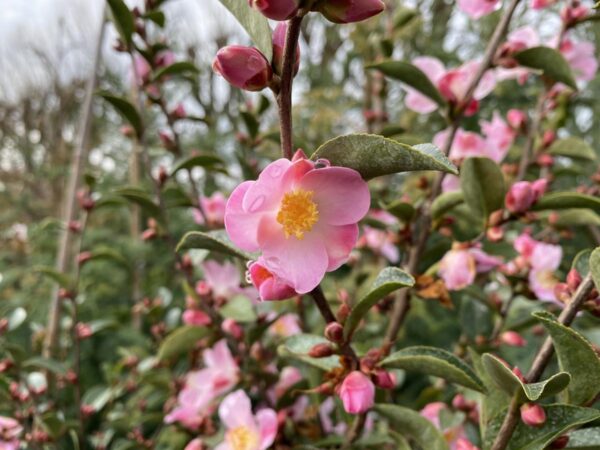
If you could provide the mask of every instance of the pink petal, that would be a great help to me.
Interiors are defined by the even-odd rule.
[[[228,429],[233,429],[239,427],[247,427],[253,429],[257,427],[252,412],[251,402],[246,393],[242,390],[238,390],[226,396],[219,407],[219,417]]]
[[[357,224],[350,224],[348,225],[337,226],[323,225],[320,227],[328,256],[328,264],[327,271],[334,271],[347,261],[351,251],[356,245],[358,239],[359,229]]]
[[[257,422],[260,434],[260,450],[265,450],[271,446],[275,439],[278,429],[277,413],[271,409],[263,409],[256,414],[256,422]]]
[[[254,214],[275,209],[278,207],[284,192],[282,188],[282,183],[285,173],[292,164],[289,160],[282,158],[269,164],[261,173],[255,183],[249,187],[243,199],[242,207],[245,212]]]
[[[559,267],[562,257],[562,246],[543,243],[538,243],[533,250],[530,263],[535,270],[545,270],[554,271]]]
[[[434,57],[426,56],[420,56],[422,57],[417,57],[412,60],[412,64],[418,68],[427,75],[434,85],[445,75],[446,70],[442,62],[438,59]]]
[[[434,111],[438,108],[438,104],[424,95],[415,90],[407,88],[407,94],[405,98],[405,103],[408,108],[420,114],[426,114],[430,113]]]
[[[232,193],[227,203],[224,221],[226,230],[230,239],[240,248],[247,251],[257,251],[259,248],[257,240],[257,232],[259,223],[264,214],[255,214],[246,212],[242,207],[244,197],[250,187],[254,185],[255,181],[247,181],[240,184]]]
[[[327,167],[310,171],[301,179],[300,184],[303,188],[314,192],[314,200],[318,207],[319,215],[319,221],[332,225],[343,225],[355,223],[362,219],[368,212],[370,204],[370,195],[367,183],[361,177],[359,173],[352,169],[341,167]]]

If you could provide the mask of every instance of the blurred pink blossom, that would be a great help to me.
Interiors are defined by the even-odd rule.
[[[18,421],[13,418],[4,416],[0,416],[0,450],[15,450],[19,449],[20,445],[19,437],[23,430],[23,428]]]
[[[489,255],[477,247],[465,248],[454,248],[446,253],[440,262],[438,272],[449,290],[460,290],[470,285],[474,282],[476,274],[489,271],[498,266],[503,262],[500,258]]]
[[[199,202],[206,217],[209,226],[222,226],[224,222],[225,209],[226,205],[226,198],[221,192],[217,191],[209,197],[200,196]],[[193,213],[194,215],[194,220],[201,225],[206,225],[204,218],[199,210],[194,209]]]
[[[569,38],[564,38],[560,46],[560,51],[572,68],[577,80],[582,81],[589,81],[594,78],[598,68],[598,63],[595,46],[592,42],[586,41],[582,41],[576,42]]]
[[[420,414],[434,425],[438,429],[443,433],[444,437],[450,448],[450,450],[479,450],[467,438],[463,424],[456,424],[443,429],[440,418],[442,411],[448,410],[448,406],[442,402],[433,402],[428,404],[421,410]]]
[[[501,0],[458,0],[458,7],[473,19],[478,19],[495,11],[500,8],[501,4]]]
[[[298,315],[293,313],[287,313],[278,318],[269,328],[269,333],[276,336],[285,337],[293,336],[302,332],[299,321]]]

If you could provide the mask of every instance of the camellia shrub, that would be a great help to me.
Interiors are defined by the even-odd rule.
[[[7,300],[0,326],[0,449],[202,449],[235,450],[355,448],[442,450],[600,449],[600,296],[600,172],[591,129],[578,133],[575,124],[592,120],[583,108],[598,99],[596,48],[589,35],[600,15],[583,1],[475,0],[433,3],[429,11],[380,0],[220,0],[247,33],[253,46],[222,43],[210,67],[201,67],[172,49],[165,35],[164,0],[146,0],[144,7],[129,8],[122,0],[107,0],[109,16],[119,34],[114,49],[132,64],[131,83],[122,90],[102,78],[88,87],[88,116],[93,101],[123,122],[118,146],[129,150],[131,168],[127,182],[117,183],[115,173],[85,172],[87,119],[83,118],[82,144],[74,154],[61,224],[44,239],[56,239],[57,269],[47,260],[28,269],[56,289],[47,291],[42,315],[28,317],[28,309]],[[480,30],[481,40],[464,52],[421,41],[417,34],[449,20],[449,14],[462,21],[458,27]],[[222,78],[221,94],[230,100],[206,99],[205,89]],[[186,135],[185,123],[202,124],[201,137]],[[194,97],[203,108],[189,109],[180,92]],[[311,36],[311,24],[319,24],[320,37]],[[358,120],[345,109],[358,109],[364,115]],[[336,51],[346,46],[345,61]]]

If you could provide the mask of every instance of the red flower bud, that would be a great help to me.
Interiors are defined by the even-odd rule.
[[[334,349],[328,344],[324,343],[320,343],[312,347],[308,353],[308,355],[314,358],[321,358],[330,356],[334,354]]]
[[[281,75],[283,71],[283,63],[285,48],[285,44],[288,26],[288,22],[281,22],[276,27],[273,33],[272,42],[273,40],[273,54],[272,65],[274,70],[277,74]],[[300,50],[299,45],[296,48],[295,54],[294,71],[293,69],[294,76],[298,73],[300,61]]]
[[[315,10],[321,12],[326,18],[332,22],[341,24],[357,22],[365,20],[382,12],[385,8],[385,4],[380,0],[320,0],[314,7]]]
[[[262,13],[267,18],[278,21],[284,21],[290,19],[295,16],[299,8],[299,0],[249,0],[249,5]]]
[[[270,65],[266,58],[259,50],[255,48],[236,45],[232,45],[223,48],[218,51],[213,63],[213,70],[225,78],[232,85],[239,88],[251,91],[259,91],[268,86],[272,78],[272,70]]]
[[[544,410],[539,404],[531,403],[527,403],[522,405],[520,409],[521,413],[521,418],[524,423],[529,426],[535,427],[540,426],[544,424],[546,420],[546,415]]]
[[[344,333],[342,325],[337,322],[332,322],[328,324],[325,329],[324,332],[325,337],[332,342],[337,343],[342,342],[344,337]]]

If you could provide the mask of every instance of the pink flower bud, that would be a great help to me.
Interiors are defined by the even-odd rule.
[[[512,128],[517,130],[522,128],[527,122],[528,118],[525,112],[521,110],[517,109],[510,109],[507,113],[507,120],[509,124]]]
[[[222,331],[232,336],[236,339],[241,339],[243,336],[243,330],[241,326],[234,320],[230,318],[226,318],[223,322],[221,326]]]
[[[198,295],[202,297],[208,296],[211,292],[211,288],[207,281],[201,280],[196,283],[195,290]]]
[[[92,336],[92,331],[91,327],[87,324],[83,323],[79,322],[81,323],[77,323],[75,328],[76,330],[77,337],[82,340],[88,338]]]
[[[582,281],[582,277],[581,276],[576,269],[571,269],[567,275],[566,281],[568,286],[571,291],[576,291]]]
[[[543,133],[542,140],[542,146],[545,148],[549,147],[554,141],[556,138],[556,134],[554,130],[547,130]]]
[[[267,301],[272,300],[281,300],[296,296],[296,291],[283,280],[268,270],[259,258],[259,260],[250,264],[248,271],[250,280],[254,286],[258,289],[261,300]]]
[[[531,187],[533,191],[534,195],[534,202],[536,201],[546,192],[548,184],[548,180],[546,179],[539,179],[531,183]]]
[[[522,372],[519,368],[515,366],[512,370],[513,374],[517,376],[523,383],[527,383],[526,382],[525,378]]]
[[[168,149],[172,148],[174,144],[174,140],[170,132],[162,130],[163,131],[159,131],[159,138],[163,146]]]
[[[193,309],[187,309],[182,315],[182,319],[183,323],[187,325],[200,326],[205,326],[211,324],[211,319],[207,314],[202,311]]]
[[[330,356],[334,354],[334,349],[328,344],[324,343],[320,343],[315,345],[309,350],[308,355],[314,358],[321,358]]]
[[[322,13],[326,18],[332,22],[341,24],[357,22],[365,20],[382,12],[385,8],[385,4],[380,0],[320,0],[313,8]]]
[[[337,322],[331,322],[325,327],[324,334],[326,338],[332,342],[337,343],[342,342],[344,337],[343,326]]]
[[[347,376],[342,383],[338,394],[342,401],[345,410],[350,414],[360,414],[369,410],[374,405],[375,390],[375,386],[369,378],[361,372],[357,371],[353,371]]]
[[[249,5],[262,13],[267,18],[278,21],[284,21],[290,19],[295,16],[299,8],[299,0],[249,0]]]
[[[553,156],[548,154],[543,153],[538,156],[536,160],[537,164],[538,164],[543,167],[551,167],[554,163],[554,158]]]
[[[78,263],[80,266],[84,264],[92,258],[92,253],[88,251],[85,251],[78,254],[77,258]]]
[[[251,91],[259,91],[268,86],[272,78],[272,70],[270,65],[266,58],[259,50],[255,48],[236,45],[232,45],[223,48],[218,51],[213,63],[213,70],[225,78],[232,85],[239,88]]]
[[[535,199],[535,195],[530,182],[522,181],[512,185],[505,197],[505,205],[508,210],[514,213],[521,213],[527,211],[533,203]]]
[[[283,63],[285,48],[285,44],[288,26],[288,22],[281,22],[276,27],[273,33],[272,42],[273,40],[273,55],[272,64],[274,71],[281,76],[283,69]],[[297,45],[295,53],[294,76],[298,73],[300,61],[300,49]]]
[[[377,386],[383,389],[393,389],[396,384],[396,377],[391,373],[383,369],[379,368],[373,373],[372,378],[376,386]]]
[[[533,403],[527,403],[522,405],[520,409],[521,413],[521,418],[524,423],[529,426],[535,427],[540,426],[544,424],[546,420],[546,415],[544,410],[539,404]]]
[[[179,119],[185,118],[187,116],[185,108],[183,104],[179,103],[173,110],[171,114],[174,118]]]
[[[500,336],[500,341],[505,344],[509,346],[522,347],[526,345],[526,340],[518,333],[514,331],[505,331]]]

